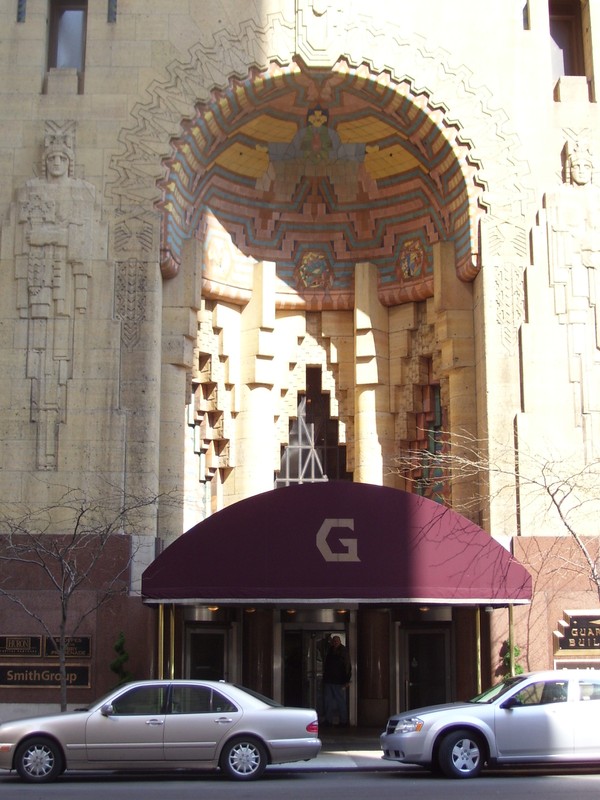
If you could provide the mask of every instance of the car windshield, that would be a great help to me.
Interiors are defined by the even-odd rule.
[[[489,704],[505,694],[525,679],[525,676],[514,676],[506,678],[498,684],[496,684],[470,700],[468,701],[471,703],[484,704]]]

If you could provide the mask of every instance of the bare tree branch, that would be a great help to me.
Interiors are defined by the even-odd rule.
[[[69,637],[73,636],[88,617],[116,595],[127,593],[129,589],[129,569],[135,554],[132,533],[155,530],[155,514],[159,498],[162,504],[180,503],[175,497],[149,495],[124,497],[120,490],[109,491],[102,497],[90,497],[83,490],[66,488],[53,501],[44,506],[30,507],[24,504],[0,503],[0,563],[10,565],[0,583],[0,596],[8,599],[39,624],[58,653],[60,678],[61,710],[67,707],[66,660]],[[27,589],[22,582],[30,580],[54,598],[40,611],[36,602],[37,593]],[[126,545],[126,558],[114,556],[110,549],[117,542]],[[76,605],[72,600],[77,594],[81,598]]]
[[[399,453],[394,462],[393,472],[401,476],[409,488],[425,494],[441,482],[449,488],[448,494],[453,508],[471,518],[477,518],[492,500],[507,492],[514,501],[513,511],[520,525],[525,517],[535,520],[537,531],[543,525],[568,535],[575,544],[584,564],[577,565],[571,561],[570,568],[584,569],[600,598],[600,566],[595,550],[590,549],[590,543],[597,530],[597,521],[600,517],[600,462],[581,463],[577,458],[569,459],[529,451],[525,448],[478,439],[466,433],[443,433],[440,438],[443,443],[441,452],[433,453],[419,449],[407,449]],[[457,501],[452,495],[452,484],[459,481],[469,481],[470,493]]]

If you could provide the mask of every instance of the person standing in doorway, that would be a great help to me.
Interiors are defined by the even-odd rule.
[[[333,635],[324,661],[323,670],[325,725],[333,725],[337,719],[339,725],[348,725],[348,716],[346,692],[351,679],[351,665],[347,649],[342,643],[339,635]]]

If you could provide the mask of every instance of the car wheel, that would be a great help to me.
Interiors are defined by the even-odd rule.
[[[225,745],[220,758],[220,767],[228,778],[238,780],[252,780],[260,777],[265,771],[267,764],[267,755],[264,746],[257,740],[251,737],[233,739]]]
[[[18,773],[23,780],[36,783],[49,782],[57,778],[63,771],[63,756],[60,748],[53,740],[43,737],[38,737],[27,740],[17,748],[15,759],[15,766]]]
[[[446,735],[440,744],[439,753],[439,766],[445,776],[456,778],[472,778],[478,776],[483,766],[483,749],[480,739],[471,732],[464,730],[459,730]]]

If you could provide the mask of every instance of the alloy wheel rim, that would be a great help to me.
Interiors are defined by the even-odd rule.
[[[46,747],[40,746],[36,746],[29,749],[25,755],[23,760],[23,764],[27,772],[33,776],[39,777],[47,774],[51,771],[54,764],[54,759],[51,752]]]
[[[477,765],[480,757],[479,750],[475,743],[470,740],[461,740],[454,746],[452,753],[452,759],[456,768],[462,772],[471,772]]]
[[[233,769],[237,772],[243,774],[249,774],[253,772],[257,769],[260,760],[259,755],[256,749],[250,745],[246,744],[240,744],[231,752],[230,762]]]

